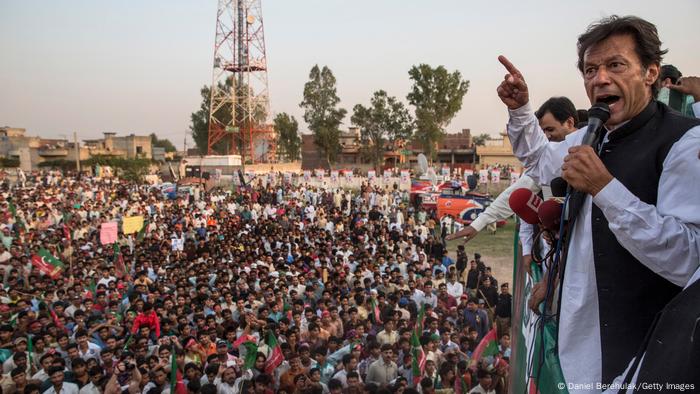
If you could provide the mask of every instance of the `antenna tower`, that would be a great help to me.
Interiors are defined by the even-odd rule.
[[[269,162],[275,158],[275,138],[273,126],[267,123],[269,112],[269,97],[267,68],[261,0],[218,0],[214,51],[213,74],[210,97],[208,140],[208,154],[241,154],[244,163]]]

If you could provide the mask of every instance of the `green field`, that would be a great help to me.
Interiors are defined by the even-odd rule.
[[[487,256],[499,258],[508,257],[512,257],[513,253],[513,234],[515,226],[515,220],[510,218],[505,226],[498,228],[496,234],[493,235],[485,229],[478,234],[474,239],[465,244],[465,249],[471,260],[475,252],[479,253],[483,256]],[[447,241],[447,247],[451,254],[456,253],[458,245],[463,244],[464,240]]]

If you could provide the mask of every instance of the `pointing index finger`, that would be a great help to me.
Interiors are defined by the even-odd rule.
[[[517,77],[522,78],[522,74],[520,72],[505,56],[501,55],[498,58],[499,62],[505,67],[510,74]]]

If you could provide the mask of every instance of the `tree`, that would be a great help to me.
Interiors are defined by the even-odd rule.
[[[279,113],[274,119],[274,128],[277,134],[277,145],[279,154],[284,156],[287,160],[291,161],[298,160],[300,155],[301,139],[298,133],[298,121],[293,117],[286,113]]]
[[[191,114],[191,121],[190,130],[192,134],[192,137],[200,154],[206,154],[208,149],[208,136],[209,120],[210,98],[210,87],[205,85],[200,90],[200,92],[202,99],[199,110]]]
[[[151,140],[152,144],[153,147],[157,147],[164,148],[166,152],[176,152],[176,149],[172,142],[167,139],[158,139],[155,133],[153,133],[149,136],[151,136]]]
[[[442,140],[445,133],[445,128],[461,108],[463,98],[469,88],[469,81],[463,80],[459,71],[449,72],[442,66],[433,68],[425,63],[418,66],[413,66],[409,71],[409,77],[414,83],[407,97],[408,102],[415,107],[416,127],[415,139],[422,144],[425,153],[431,158],[435,157],[437,143]]]
[[[485,142],[490,139],[490,135],[486,133],[482,133],[477,136],[473,137],[473,144],[478,146],[482,146],[485,145]]]
[[[380,169],[383,159],[383,154],[387,149],[395,150],[397,140],[406,140],[412,137],[413,129],[413,120],[407,108],[393,96],[388,96],[384,90],[379,90],[372,96],[370,108],[359,104],[355,105],[351,119],[352,123],[360,128],[364,151],[371,159],[376,170]]]
[[[209,116],[211,97],[211,88],[205,85],[200,90],[202,100],[199,110],[191,114],[191,123],[190,128],[194,142],[200,154],[208,154]],[[248,130],[249,126],[255,127],[263,122],[267,116],[267,110],[262,101],[255,101],[252,119],[246,119],[243,111],[237,110],[234,124],[241,130]],[[246,149],[249,143],[249,134],[237,132],[234,135],[234,145],[244,160]],[[225,124],[230,124],[233,116],[232,103],[228,102],[222,105],[216,112],[215,116]],[[253,95],[252,89],[245,85],[240,85],[235,88],[236,99],[241,103],[245,103],[247,97]],[[227,154],[232,154],[229,138],[220,141],[213,147],[216,152]],[[232,76],[223,83],[219,83],[219,91],[229,92],[234,89],[234,80]]]
[[[93,156],[86,160],[81,160],[81,166],[84,168],[88,167],[93,168],[98,164],[101,166],[108,166],[114,168],[118,175],[129,181],[142,182],[145,175],[149,174],[150,166],[153,162],[151,159],[139,158],[135,158],[131,159],[127,158],[104,155],[100,155],[98,156]]]
[[[309,79],[304,88],[303,99],[299,106],[305,110],[304,119],[314,135],[314,141],[324,155],[329,167],[334,163],[341,149],[340,142],[340,131],[339,127],[347,111],[341,108],[336,108],[340,100],[337,95],[336,80],[331,71],[325,66],[321,69],[316,65],[310,70]]]

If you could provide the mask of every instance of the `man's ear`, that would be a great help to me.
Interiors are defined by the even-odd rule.
[[[574,118],[570,116],[570,117],[566,118],[568,119],[564,122],[564,126],[569,130],[576,130],[576,123]]]
[[[660,72],[660,68],[658,64],[651,64],[651,65],[647,67],[646,72],[644,79],[647,86],[652,86],[657,80],[659,76]]]

